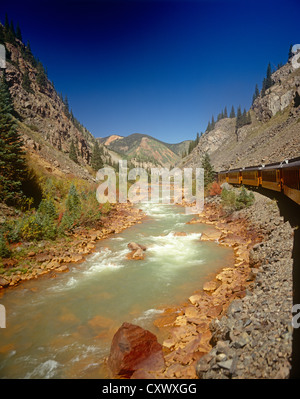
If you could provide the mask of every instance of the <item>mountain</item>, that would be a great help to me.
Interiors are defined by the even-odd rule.
[[[53,84],[48,78],[45,70],[41,63],[34,57],[29,46],[25,46],[23,42],[15,38],[10,42],[5,42],[6,54],[6,66],[5,75],[13,101],[19,133],[22,137],[26,151],[28,156],[33,159],[32,164],[35,168],[41,167],[60,175],[74,175],[88,180],[92,179],[91,159],[96,139],[74,116],[68,105],[67,98],[63,99],[61,94],[57,92]],[[78,161],[77,164],[69,158],[70,148],[73,141]],[[102,145],[104,163],[109,160],[109,156],[105,154],[104,148]],[[3,27],[0,23],[0,31]]]
[[[217,122],[212,130],[203,134],[194,150],[182,161],[181,166],[200,166],[203,154],[207,152],[216,171],[238,167],[271,163],[299,156],[300,150],[300,68],[294,69],[290,61],[272,74],[273,85],[267,89],[264,97],[260,94],[255,100],[250,110],[251,120],[249,124],[236,128],[236,118],[224,118]]]
[[[166,167],[174,166],[180,161],[182,152],[187,151],[190,141],[190,139],[177,144],[169,144],[161,141],[148,135],[138,133],[134,133],[126,137],[115,135],[97,139],[109,149],[117,153],[130,160],[135,165],[141,165],[146,167],[150,167],[158,165]]]
[[[69,106],[67,97],[63,98],[62,94],[58,93],[53,84],[48,78],[44,67],[32,53],[29,44],[25,45],[22,41],[16,38],[10,41],[5,41],[7,64],[5,74],[14,105],[19,132],[23,139],[26,151],[33,168],[45,168],[48,172],[60,175],[72,175],[89,180],[93,178],[94,173],[91,168],[91,161],[93,150],[96,140],[100,143],[103,163],[109,165],[117,163],[119,159],[130,159],[134,166],[152,167],[157,166],[172,166],[180,162],[182,151],[187,151],[189,140],[176,144],[167,144],[148,135],[135,134],[125,137],[114,135],[97,139],[77,120]],[[70,150],[73,142],[78,162],[70,160]],[[5,29],[0,23],[0,30]]]

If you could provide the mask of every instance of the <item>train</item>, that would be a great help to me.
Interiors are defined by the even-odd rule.
[[[299,205],[300,205],[300,157],[290,159],[286,159],[281,162],[266,164],[267,165],[252,166],[240,168],[225,170],[218,172],[218,181],[220,185],[225,182],[234,185],[244,185],[253,188],[257,188],[262,187],[274,191],[281,192]]]

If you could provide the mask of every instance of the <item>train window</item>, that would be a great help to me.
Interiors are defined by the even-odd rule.
[[[245,179],[247,179],[252,180],[257,178],[257,171],[243,171],[242,173],[242,177]]]
[[[234,179],[238,179],[239,177],[239,172],[229,172],[229,178]]]
[[[276,176],[276,170],[262,170],[262,180],[271,182],[275,182],[277,181]]]
[[[293,189],[299,190],[300,189],[299,176],[299,170],[295,169],[283,169],[283,177],[284,185],[285,185]]]

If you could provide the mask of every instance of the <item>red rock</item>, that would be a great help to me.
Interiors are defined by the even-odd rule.
[[[134,372],[140,369],[147,370],[151,369],[151,364],[153,364],[156,370],[158,366],[163,367],[164,363],[161,344],[158,343],[156,336],[149,331],[135,325],[124,322],[114,336],[112,342],[108,361],[108,365],[113,374],[117,376],[121,376],[126,378],[130,378]]]

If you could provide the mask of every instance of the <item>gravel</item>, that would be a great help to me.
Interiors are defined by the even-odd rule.
[[[212,336],[211,342],[213,349],[200,359],[196,367],[197,377],[204,379],[252,379],[289,378],[291,366],[292,342],[292,316],[293,296],[292,289],[293,285],[292,276],[293,262],[292,258],[293,240],[293,230],[288,222],[284,222],[280,215],[276,202],[269,199],[255,192],[255,203],[250,207],[235,213],[233,217],[243,216],[247,219],[251,228],[262,232],[265,238],[261,243],[255,245],[250,251],[250,264],[254,281],[249,285],[244,298],[233,301],[229,307],[225,316],[220,319],[215,319],[210,325]]]

